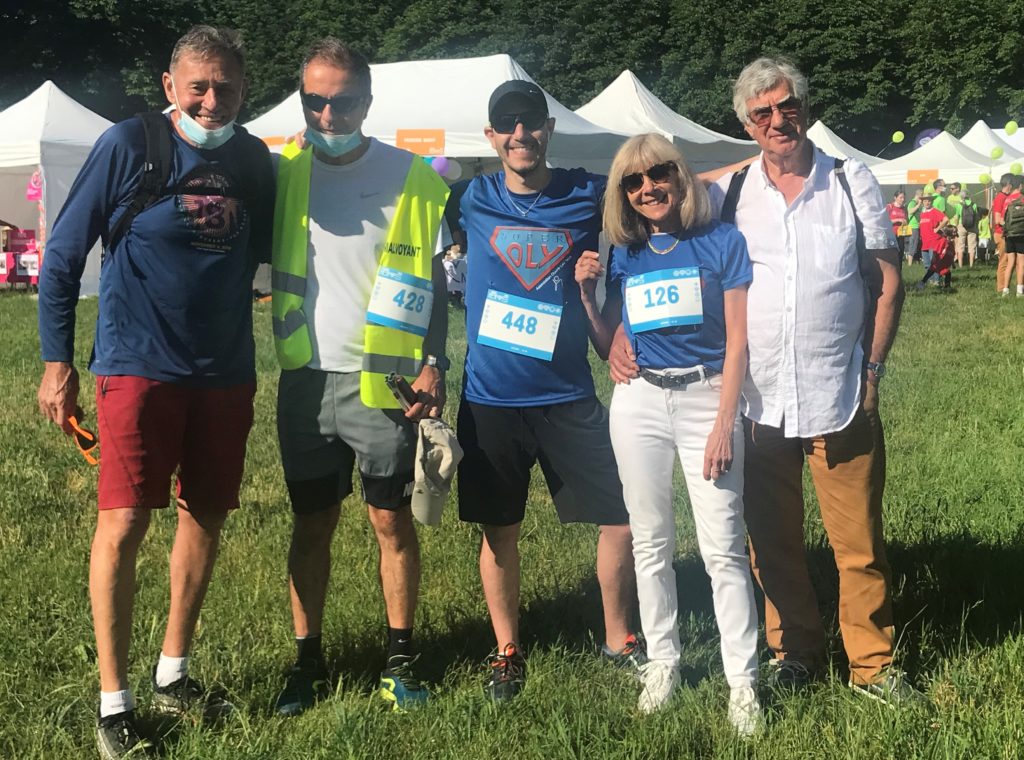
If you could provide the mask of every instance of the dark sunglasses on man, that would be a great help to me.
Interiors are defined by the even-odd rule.
[[[642,188],[645,176],[650,179],[652,183],[661,184],[667,183],[677,170],[675,162],[670,161],[654,165],[644,171],[624,175],[620,181],[621,188],[628,193],[636,192]]]
[[[548,115],[542,111],[536,110],[519,113],[497,115],[492,118],[491,127],[498,134],[514,134],[517,124],[522,124],[526,131],[535,131],[541,129],[547,121]]]
[[[321,113],[329,104],[333,113],[340,114],[348,113],[359,107],[366,100],[365,95],[337,95],[330,98],[300,90],[300,99],[304,106],[314,113]]]
[[[71,415],[67,418],[73,429],[72,436],[76,445],[83,457],[89,464],[94,466],[98,464],[98,457],[92,454],[98,446],[98,438],[96,433],[81,425],[75,415]]]
[[[794,121],[802,112],[803,105],[800,99],[794,96],[790,97],[777,104],[764,106],[756,108],[748,112],[748,116],[755,125],[761,127],[767,126],[771,121],[773,117],[773,113],[776,109],[785,121],[790,122]]]

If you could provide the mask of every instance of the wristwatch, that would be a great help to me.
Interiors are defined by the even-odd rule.
[[[436,367],[439,371],[446,371],[450,369],[451,363],[447,356],[437,356],[428,354],[424,356],[423,366]]]
[[[885,364],[882,362],[868,362],[865,367],[874,373],[876,379],[880,380],[885,376],[886,370]]]

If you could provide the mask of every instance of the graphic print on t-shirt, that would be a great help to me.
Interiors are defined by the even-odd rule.
[[[232,241],[245,226],[246,218],[245,204],[237,196],[236,184],[232,176],[214,164],[199,167],[177,186],[176,204],[188,228],[194,232],[193,247],[211,252],[224,252],[230,250]]]
[[[496,226],[490,240],[492,247],[511,272],[528,291],[543,285],[547,277],[571,252],[573,243],[570,231],[562,229],[503,226]]]

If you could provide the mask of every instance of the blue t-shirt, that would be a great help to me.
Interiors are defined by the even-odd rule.
[[[639,366],[652,369],[683,368],[701,365],[722,372],[726,340],[724,309],[724,291],[749,284],[752,280],[752,269],[745,240],[732,224],[713,221],[707,227],[678,234],[655,234],[650,243],[659,250],[672,249],[666,254],[657,254],[646,245],[632,249],[613,247],[609,264],[609,287],[618,287],[623,295],[622,318]],[[648,273],[687,268],[699,268],[703,323],[661,328],[636,333],[632,331],[625,300],[626,278]]]
[[[105,254],[101,268],[98,318],[90,370],[99,375],[129,375],[199,386],[225,386],[253,381],[255,374],[252,328],[252,280],[257,264],[269,260],[273,213],[274,176],[269,154],[263,143],[236,126],[236,135],[216,150],[195,149],[174,133],[172,137],[172,167],[167,194],[135,218],[115,249]],[[47,242],[39,289],[39,325],[43,361],[72,361],[76,304],[86,256],[98,238],[104,238],[130,202],[144,170],[145,137],[141,120],[133,118],[112,126],[98,140],[73,185]]]
[[[467,327],[464,397],[472,402],[504,407],[541,406],[592,397],[595,393],[588,357],[588,325],[573,271],[581,251],[597,249],[601,226],[600,206],[607,178],[580,170],[553,169],[551,180],[541,194],[520,195],[506,191],[504,172],[478,177],[470,183],[461,200],[461,224],[467,235],[467,279],[465,295]],[[563,308],[550,361],[478,343],[483,311],[489,290]]]

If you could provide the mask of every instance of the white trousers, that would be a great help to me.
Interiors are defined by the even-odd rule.
[[[630,518],[641,623],[650,659],[675,666],[680,660],[677,589],[673,561],[676,544],[676,529],[672,498],[673,457],[678,451],[693,511],[699,548],[711,583],[725,676],[730,687],[753,685],[757,676],[757,615],[746,547],[742,497],[744,437],[738,416],[733,431],[733,462],[729,471],[716,481],[703,480],[704,449],[718,412],[721,375],[674,390],[661,389],[641,378],[615,387],[610,408],[610,433]]]

